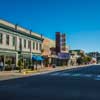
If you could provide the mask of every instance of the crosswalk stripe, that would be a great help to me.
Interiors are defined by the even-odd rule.
[[[89,77],[87,78],[94,76],[91,74],[81,74],[81,77]]]
[[[59,73],[55,73],[51,74],[51,75],[55,76],[61,74]]]
[[[70,76],[74,76],[77,77],[82,75],[80,74],[73,74]]]
[[[100,78],[96,77],[96,78],[93,79],[95,80],[100,80]]]
[[[97,76],[93,79],[96,80],[100,80],[100,75],[95,75]]]
[[[99,75],[89,74],[76,73],[62,73],[56,72],[58,73],[53,73],[49,75],[56,76],[60,76],[58,77],[62,76],[61,77],[67,76],[65,77],[75,77],[86,78],[90,78],[94,80],[100,80],[100,73]]]
[[[100,75],[97,75],[98,78],[100,78]]]
[[[62,73],[64,74],[60,74],[60,76],[71,76],[71,73]]]
[[[77,74],[67,73],[54,73],[50,75],[55,76],[67,76],[80,77],[92,77],[94,75],[90,74],[83,74],[77,73],[79,74],[75,73]]]

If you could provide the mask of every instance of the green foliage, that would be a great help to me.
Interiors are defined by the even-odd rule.
[[[93,59],[91,57],[87,56],[85,57],[84,57],[83,61],[85,62],[83,63],[88,63]]]
[[[8,60],[7,62],[8,66],[11,66],[11,62],[12,64],[11,60]]]
[[[83,56],[79,58],[78,57],[77,62],[79,65],[83,64],[87,64],[93,59],[91,57],[87,56]]]
[[[21,71],[24,67],[24,64],[22,60],[21,59],[18,61],[19,71],[20,73]]]
[[[29,63],[30,67],[32,64],[32,60],[30,58]]]
[[[77,63],[80,65],[84,63],[82,62],[84,62],[82,57],[80,57],[77,59]]]
[[[11,60],[7,60],[9,61],[6,61],[7,67],[6,65],[5,70],[11,70],[12,69],[11,66],[12,63]]]

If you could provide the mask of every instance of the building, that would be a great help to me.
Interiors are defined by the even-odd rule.
[[[55,59],[57,56],[56,57],[55,46],[55,41],[46,37],[42,37],[44,38],[43,43],[42,55],[44,58],[44,64],[46,67],[54,63],[55,63]]]
[[[45,37],[44,36],[43,45],[42,55],[45,59],[44,62],[45,60],[44,64],[47,66],[52,65],[50,66],[55,65],[59,66],[64,65],[62,64],[66,62],[66,66],[67,64],[67,63],[69,56],[69,52],[68,54],[69,51],[68,46],[66,44],[66,38],[65,34],[62,34],[61,36],[60,32],[56,32],[56,41],[51,39],[49,39]]]
[[[20,25],[15,25],[11,23],[4,20],[0,19],[0,61],[3,61],[4,63],[4,67],[6,67],[9,62],[14,66],[17,66],[18,62],[18,60],[22,57],[24,62],[24,66],[28,66],[30,61],[34,55],[38,57],[39,56],[41,56],[41,52],[42,44],[43,39],[40,34],[35,33],[30,30],[24,28],[19,26]]]
[[[43,48],[42,51],[43,49],[42,54],[44,56],[50,56],[51,54],[50,48],[55,48],[55,41],[46,37],[42,37],[44,38],[42,48]]]
[[[66,42],[67,42],[66,34],[65,33],[57,32],[56,32],[56,53],[58,57],[57,60],[57,65],[60,66],[64,65],[68,65],[68,60],[70,59],[69,48],[70,47],[68,47]]]
[[[69,51],[71,56],[70,57],[70,62],[69,60],[70,65],[77,65],[77,60],[80,56],[81,58],[80,54],[80,50],[71,50]]]
[[[66,34],[65,33],[57,32],[56,33],[56,54],[63,53],[68,53],[69,51],[69,47],[66,42],[67,42]]]
[[[77,61],[79,58],[83,58],[87,56],[83,50],[71,50],[69,51],[71,56],[70,59],[70,65],[77,65],[78,64]]]
[[[98,52],[91,52],[86,54],[94,59],[96,59],[96,62],[99,63],[100,63],[100,53]]]
[[[58,55],[59,52],[60,54],[61,50],[61,33],[60,32],[56,32],[56,42],[55,40],[56,44],[56,54]]]

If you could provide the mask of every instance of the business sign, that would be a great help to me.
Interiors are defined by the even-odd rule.
[[[60,32],[56,32],[56,54],[60,53],[61,49],[60,51],[61,47],[61,42],[60,39],[61,41],[60,36],[61,38]]]
[[[66,51],[66,34],[65,33],[61,35],[61,51]]]
[[[69,59],[70,58],[70,54],[68,53],[58,53],[58,58],[61,59]]]

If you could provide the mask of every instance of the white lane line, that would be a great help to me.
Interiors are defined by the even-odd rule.
[[[76,77],[80,77],[82,75],[80,74],[73,74],[70,76]]]
[[[100,80],[100,75],[98,75],[93,79],[96,80]]]
[[[86,77],[89,78],[94,76],[91,74],[81,74],[81,77]]]
[[[49,75],[55,76],[59,76],[63,77],[65,76],[68,77],[66,76],[70,77],[74,77],[87,78],[94,78],[94,75],[92,74],[88,74],[76,73],[63,73],[57,72],[59,73],[53,73]],[[95,80],[100,80],[100,75],[97,75],[95,78]]]
[[[52,74],[49,75],[56,76],[57,76],[61,73],[54,73]]]
[[[59,74],[59,76],[71,76],[71,73],[62,73],[64,74]]]
[[[100,75],[95,76],[99,78],[100,78]]]
[[[100,80],[100,78],[94,78],[94,80]]]

